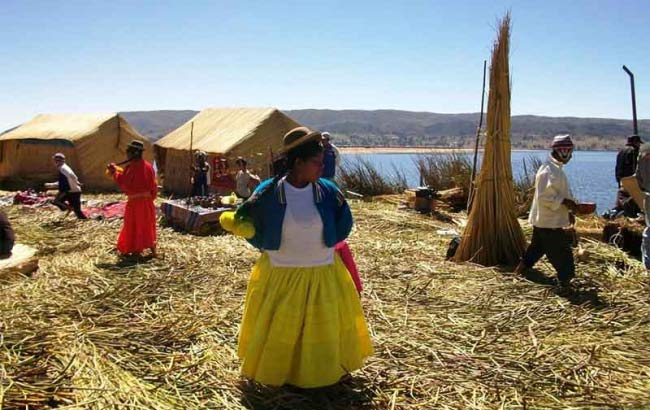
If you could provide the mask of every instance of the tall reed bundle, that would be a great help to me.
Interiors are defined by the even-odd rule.
[[[481,170],[476,182],[476,191],[472,207],[460,246],[455,256],[456,261],[470,261],[487,266],[502,264],[514,264],[524,251],[525,243],[523,233],[516,217],[515,200],[511,163],[510,130],[511,126],[510,109],[509,47],[510,27],[510,13],[500,21],[498,36],[492,51],[490,73],[490,84],[487,115],[486,142]]]

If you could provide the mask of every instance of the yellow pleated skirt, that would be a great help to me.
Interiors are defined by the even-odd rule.
[[[271,265],[268,255],[264,253],[253,268],[248,286],[244,314],[239,337],[238,355],[242,362],[242,372],[244,376],[264,384],[277,386],[288,384],[304,388],[321,387],[337,383],[342,376],[362,367],[364,359],[374,352],[358,295],[349,273],[337,254],[334,264],[315,267],[275,267]]]

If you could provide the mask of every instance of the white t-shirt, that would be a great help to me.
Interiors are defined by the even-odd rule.
[[[251,180],[251,176],[249,171],[243,171],[239,170],[236,175],[235,179],[236,183],[236,193],[241,197],[247,198],[251,195],[251,191],[249,187],[249,184]]]
[[[325,244],[323,234],[323,225],[321,217],[315,204],[312,183],[303,188],[296,188],[285,180],[283,186],[284,186],[287,205],[283,223],[280,249],[275,251],[267,250],[272,265],[288,267],[308,267],[328,265],[334,263],[334,248],[328,248]]]

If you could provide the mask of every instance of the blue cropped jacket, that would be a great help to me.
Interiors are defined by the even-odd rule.
[[[262,196],[258,200],[250,212],[255,229],[255,235],[247,241],[257,248],[263,250],[279,250],[281,243],[282,230],[286,206],[286,198],[284,187],[285,181],[281,179]],[[353,225],[353,221],[350,209],[342,193],[334,183],[321,177],[316,183],[312,183],[314,201],[323,222],[323,239],[326,246],[331,247],[347,238]],[[252,198],[256,196],[268,185],[274,183],[273,179],[267,179],[260,184],[253,193]]]

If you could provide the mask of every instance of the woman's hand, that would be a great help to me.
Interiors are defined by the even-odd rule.
[[[115,163],[111,163],[107,165],[107,168],[110,173],[113,174],[116,172],[116,167]]]

